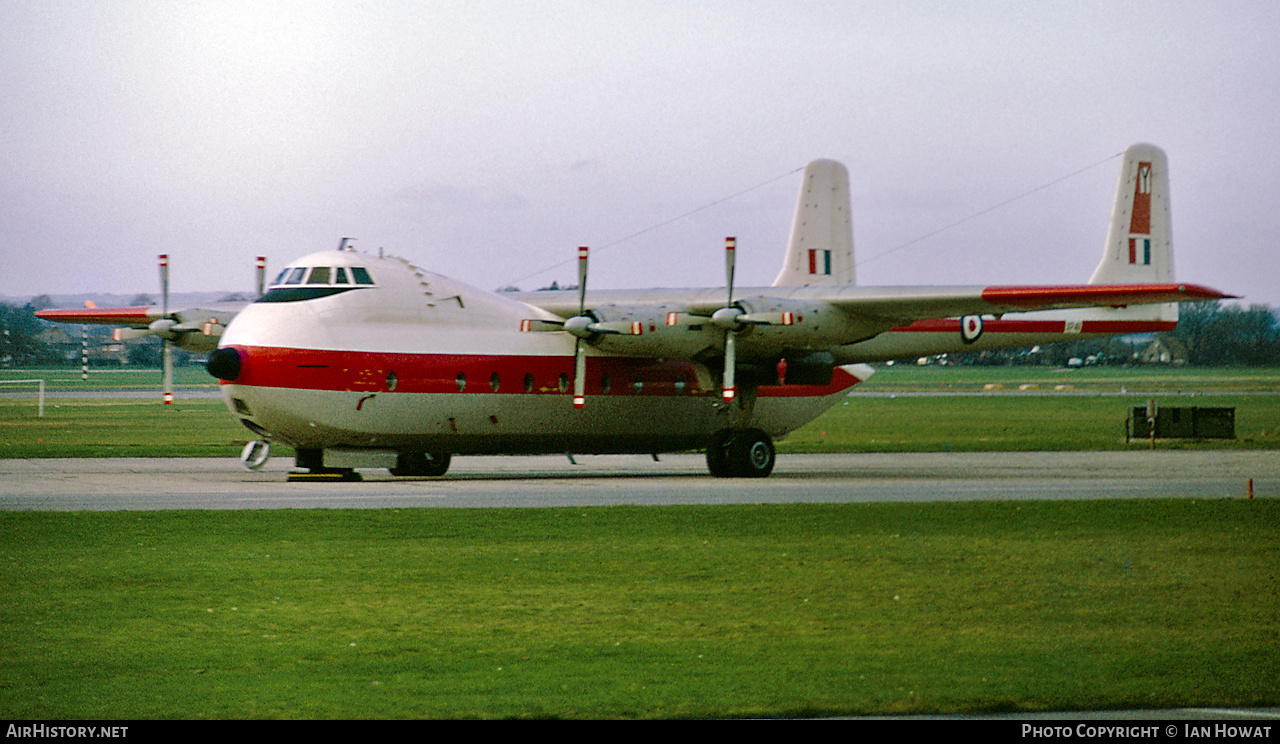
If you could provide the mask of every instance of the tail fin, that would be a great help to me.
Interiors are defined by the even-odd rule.
[[[1149,144],[1134,144],[1125,152],[1103,256],[1088,283],[1097,284],[1164,283],[1173,281],[1172,250],[1167,157],[1161,149]]]
[[[842,164],[829,160],[815,160],[806,166],[797,204],[785,260],[773,286],[853,285],[855,281],[851,211],[848,172]]]

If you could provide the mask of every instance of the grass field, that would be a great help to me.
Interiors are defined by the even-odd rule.
[[[0,716],[19,719],[162,718],[726,717],[1280,705],[1280,501],[1160,501],[724,506],[511,510],[420,510],[220,512],[0,513]]]
[[[0,513],[0,717],[46,720],[101,718],[671,718],[1280,705],[1280,500],[1193,501],[1157,501],[629,507],[583,509]],[[1156,392],[1161,405],[1236,405],[1238,441],[1223,443],[1167,442],[1160,447],[1274,448],[1280,438],[1280,382],[1270,370],[1127,377],[1084,371],[909,368],[872,377],[883,396],[851,398],[780,444],[780,451],[1122,449],[1122,419],[1148,394],[1118,396],[1118,387]],[[236,455],[248,436],[218,400],[53,399],[40,419],[31,398],[0,399],[0,457]],[[1041,394],[919,396],[936,390],[978,391],[1036,385]],[[142,373],[91,381],[102,391],[131,387]],[[1091,395],[1046,392],[1065,384],[1096,387]]]
[[[1150,446],[1146,439],[1125,443],[1125,420],[1131,406],[1143,406],[1150,396],[1160,406],[1234,407],[1236,411],[1236,440],[1157,441],[1157,448],[1184,448],[1274,449],[1280,446],[1280,394],[1243,395],[1205,394],[1192,397],[1155,394],[1138,396],[1033,395],[1014,394],[993,396],[893,397],[852,397],[778,443],[778,452],[1111,450]]]

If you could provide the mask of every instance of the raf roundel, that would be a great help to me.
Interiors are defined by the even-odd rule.
[[[977,341],[981,336],[983,332],[983,321],[981,316],[977,315],[968,315],[961,318],[960,323],[961,338],[964,344],[971,344]]]

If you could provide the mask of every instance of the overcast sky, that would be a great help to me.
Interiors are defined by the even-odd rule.
[[[851,172],[859,285],[1061,283],[1086,281],[1101,253],[1122,150],[1133,142],[1153,142],[1170,155],[1176,277],[1280,306],[1280,2],[975,1],[489,2],[58,1],[0,0],[0,295],[157,292],[156,254],[172,255],[174,291],[252,289],[254,256],[265,253],[273,270],[350,235],[361,250],[399,254],[428,269],[487,288],[573,282],[575,246],[593,245],[591,287],[722,286],[722,237],[738,236],[738,284],[769,284],[779,268],[803,164],[820,156],[841,160]]]

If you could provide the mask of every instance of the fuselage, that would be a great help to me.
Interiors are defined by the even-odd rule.
[[[258,435],[306,449],[357,449],[468,454],[567,452],[573,453],[662,452],[702,448],[716,431],[749,425],[779,439],[821,413],[871,371],[835,369],[824,385],[759,385],[743,401],[726,404],[720,397],[715,366],[685,359],[611,354],[592,348],[587,356],[586,406],[572,407],[575,338],[566,332],[523,332],[527,320],[562,322],[563,317],[510,297],[480,290],[403,262],[350,251],[332,251],[306,256],[285,269],[264,297],[241,312],[224,332],[218,358],[226,365],[230,349],[236,355],[234,372],[210,366],[223,380],[223,395],[231,412]]]

